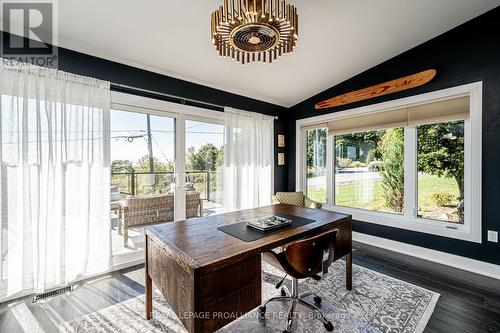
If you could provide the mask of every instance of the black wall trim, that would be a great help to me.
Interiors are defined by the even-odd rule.
[[[459,240],[364,222],[354,221],[354,231],[479,260],[500,265],[500,245],[487,241],[487,230],[500,230],[500,150],[497,145],[500,140],[500,39],[498,33],[500,29],[500,6],[490,11],[433,39],[312,97],[292,107],[293,121],[287,125],[287,136],[295,140],[295,120],[355,108],[479,81],[483,81],[483,106],[482,147],[483,151],[482,170],[482,244]],[[437,68],[437,75],[433,81],[421,87],[344,106],[323,110],[315,110],[314,105],[318,102],[337,95],[421,71],[430,68]],[[288,169],[288,190],[295,190],[295,165],[290,163]],[[290,145],[287,155],[294,161],[295,155],[295,145]]]

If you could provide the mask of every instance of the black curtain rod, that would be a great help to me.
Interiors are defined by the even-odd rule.
[[[122,84],[111,83],[111,90],[120,92],[129,93],[140,95],[146,97],[151,97],[183,105],[187,105],[204,108],[217,111],[224,112],[224,106],[216,104],[201,101],[168,94],[150,90],[140,88]],[[278,119],[278,117],[276,116],[273,118]]]
[[[206,102],[196,100],[182,97],[159,92],[140,88],[122,84],[111,83],[111,89],[114,91],[129,93],[140,95],[146,97],[151,97],[175,103],[180,104],[201,107],[217,111],[224,111],[224,106]]]

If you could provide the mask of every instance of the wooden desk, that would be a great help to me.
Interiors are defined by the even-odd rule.
[[[352,227],[351,216],[290,205],[280,204],[270,206],[179,222],[146,227],[146,316],[149,320],[153,315],[152,296],[152,281],[158,287],[167,301],[190,333],[213,332],[224,326],[238,317],[260,305],[261,301],[261,253],[286,244],[298,239],[314,235],[336,227],[338,231],[335,253],[336,259],[346,256],[347,289],[352,290]],[[303,226],[287,230],[250,242],[244,242],[217,229],[217,227],[242,221],[267,214],[272,215],[291,215],[304,217],[317,221]]]

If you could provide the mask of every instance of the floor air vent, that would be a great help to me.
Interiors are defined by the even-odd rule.
[[[69,292],[73,291],[76,287],[76,285],[71,285],[66,287],[55,290],[40,294],[36,295],[32,300],[32,303],[35,303],[41,300],[45,299],[59,295]]]

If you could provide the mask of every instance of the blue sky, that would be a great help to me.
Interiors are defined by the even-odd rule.
[[[148,153],[146,137],[147,129],[145,114],[130,112],[112,110],[110,119],[111,135],[111,161],[116,159],[136,161]],[[151,128],[153,139],[153,155],[158,158],[163,162],[170,160],[174,161],[175,138],[174,131],[174,118],[164,117],[151,115]],[[211,143],[218,147],[223,146],[224,136],[224,127],[220,125],[206,123],[187,120],[186,123],[186,148],[193,147],[198,148],[204,144]]]

